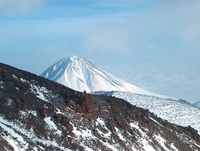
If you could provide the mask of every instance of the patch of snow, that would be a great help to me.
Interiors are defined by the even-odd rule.
[[[10,134],[9,135],[13,137],[13,138],[17,138],[16,141],[13,142],[17,150],[21,151],[29,149],[28,148],[28,144],[21,136],[21,134],[25,135],[28,139],[32,140],[32,142],[39,142],[46,146],[53,146],[61,150],[69,151],[71,150],[60,146],[56,141],[47,140],[39,138],[30,130],[27,130],[20,126],[6,120],[1,117],[0,118],[0,127],[1,127],[6,131]],[[40,148],[42,146],[36,146]],[[16,133],[20,133],[20,135],[18,134]]]
[[[3,81],[0,81],[0,85],[3,85]]]
[[[28,81],[22,78],[19,79],[24,83],[25,83],[27,82]]]
[[[37,117],[37,112],[32,110],[28,110],[30,111],[27,111],[27,113],[31,114],[36,117]]]
[[[62,131],[60,130],[56,130],[55,134],[58,134],[56,135],[61,136],[62,135]]]
[[[83,130],[85,129],[77,129],[77,128],[73,126],[73,131],[72,131],[77,137],[78,138],[90,138],[94,137],[91,131],[92,130],[87,129]]]
[[[20,151],[20,148],[22,151],[22,148],[18,147],[20,146],[19,143],[12,138],[8,135],[9,136],[3,136],[4,139],[8,142],[9,142],[9,143],[13,148],[15,151]],[[0,126],[1,126],[1,125],[0,124]],[[25,149],[23,149],[23,150],[24,150]]]
[[[32,110],[28,110],[30,111],[19,111],[22,118],[23,117],[27,117],[29,113],[30,114],[34,116],[37,117],[37,112]]]
[[[96,124],[97,125],[99,125],[104,126],[105,124],[105,123],[102,119],[98,118],[97,117]]]
[[[142,142],[143,149],[146,151],[156,151],[149,143],[146,139],[142,139],[141,144]]]
[[[63,112],[61,112],[59,108],[56,107],[56,113],[59,114],[63,114]]]
[[[173,142],[170,146],[174,151],[178,151],[178,149],[174,146]]]
[[[20,111],[20,115],[23,115],[21,116],[26,117],[27,116],[27,112],[23,111]]]
[[[45,87],[41,87],[31,84],[31,89],[32,93],[33,93],[40,99],[44,101],[49,102],[46,98],[45,99],[44,93],[48,93],[48,91]]]
[[[9,133],[11,137],[12,136],[13,137],[12,140],[9,136],[4,138],[6,139],[6,140],[11,143],[11,146],[16,150],[22,149],[23,150],[28,149],[28,144],[21,135],[17,134],[13,129],[9,127],[2,121],[4,121],[0,116],[0,122],[1,120],[0,125],[0,127]],[[13,139],[14,138],[16,139]]]
[[[44,119],[45,123],[47,124],[50,129],[55,131],[58,130],[57,126],[55,124],[51,119],[51,117],[47,117],[45,118]]]
[[[166,146],[165,144],[167,144],[166,140],[162,137],[159,135],[154,135],[154,137],[157,141],[162,147],[165,151],[170,151]]]
[[[4,88],[3,85],[0,85],[0,88],[3,89]]]
[[[144,151],[155,151],[155,150],[152,146],[151,144],[150,146],[150,140],[151,140],[145,131],[144,131],[140,128],[138,124],[140,123],[137,122],[131,122],[130,125],[132,128],[137,129],[140,134],[141,135],[136,137],[138,137],[138,143],[142,145],[140,146],[144,146],[142,147]]]
[[[71,123],[72,127],[73,125],[73,131],[71,131],[75,134],[76,138],[75,138],[82,147],[86,150],[90,150],[92,151],[92,148],[89,148],[92,146],[87,145],[83,142],[87,141],[85,140],[90,141],[92,139],[96,139],[96,137],[94,137],[91,131],[92,130],[87,129],[83,129],[75,127],[74,124]]]
[[[139,129],[138,122],[136,122],[132,123],[134,122],[130,123],[130,126],[133,128]]]
[[[45,103],[44,106],[44,108],[48,109],[48,107]]]
[[[13,74],[12,77],[18,80],[18,77],[17,76]]]
[[[9,98],[8,100],[7,98],[7,103],[6,104],[7,106],[11,106],[13,104],[14,100]]]
[[[161,124],[157,121],[151,117],[149,117],[150,119],[156,123],[161,126]]]
[[[118,128],[115,127],[116,132],[118,137],[123,141],[126,142],[126,140],[122,134],[122,130],[121,132]]]
[[[96,126],[100,126],[107,130],[107,133],[104,133],[98,129],[96,129],[98,132],[100,134],[105,138],[109,139],[111,137],[111,133],[109,129],[105,126],[105,121],[102,120],[104,119],[97,118],[97,120],[95,124]]]
[[[20,111],[20,116],[21,114],[24,118],[25,117],[29,114],[31,114],[36,117],[37,117],[37,112],[32,110],[28,110],[30,111]]]
[[[142,135],[143,132],[139,126],[138,127],[138,122],[136,122],[132,123],[134,122],[130,123],[130,126],[135,129],[137,129]]]

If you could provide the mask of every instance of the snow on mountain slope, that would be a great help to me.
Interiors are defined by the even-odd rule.
[[[132,93],[124,92],[98,92],[98,94],[105,94],[109,96],[112,96],[123,99],[127,101],[133,105],[147,109],[163,119],[176,124],[184,126],[189,126],[189,125],[197,130],[200,135],[200,109],[197,108],[193,106],[187,102],[179,100],[167,99],[152,96],[142,95]]]
[[[98,68],[83,58],[74,56],[71,57],[62,59],[50,67],[40,75],[48,79],[55,81],[73,89],[80,91],[82,91],[86,90],[87,92],[102,91],[114,91],[112,90],[118,91],[131,92],[139,94],[162,97],[167,98],[164,96],[152,93],[140,88],[140,87],[130,84],[112,75]]]

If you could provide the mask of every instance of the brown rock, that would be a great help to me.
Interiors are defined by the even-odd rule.
[[[16,98],[15,100],[16,108],[21,110],[25,110],[26,106],[26,105],[25,101],[21,98]]]
[[[39,108],[39,113],[44,119],[46,117],[47,113],[46,114],[46,109],[45,108],[41,108],[40,110]]]

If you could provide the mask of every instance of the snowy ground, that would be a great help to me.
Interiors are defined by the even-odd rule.
[[[111,95],[118,98],[121,98],[136,106],[144,108],[149,110],[154,113],[158,116],[172,123],[174,123],[183,126],[189,126],[189,125],[197,130],[200,135],[200,109],[197,108],[186,102],[178,100],[167,99],[161,98],[156,97],[152,96],[141,95],[132,93],[124,92],[105,92],[106,95]]]

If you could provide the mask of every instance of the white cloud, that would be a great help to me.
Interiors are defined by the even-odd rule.
[[[129,25],[122,23],[114,21],[107,21],[103,23],[101,23],[91,29],[87,30],[88,31],[84,33],[84,46],[86,51],[91,52],[97,52],[102,54],[107,53],[127,54],[128,53],[131,51],[131,39],[134,34],[132,29]]]
[[[194,0],[189,1],[165,1],[148,3],[138,2],[138,8],[133,10],[133,11],[121,9],[116,12],[112,13],[104,14],[101,16],[96,17],[97,23],[93,24],[94,25],[88,27],[89,29],[85,31],[83,36],[84,42],[84,49],[90,53],[96,52],[101,54],[116,53],[119,55],[125,54],[132,55],[139,54],[143,55],[146,53],[150,54],[148,55],[159,54],[162,56],[164,54],[170,57],[171,55],[178,56],[181,54],[190,54],[192,50],[193,55],[200,54],[197,50],[200,46],[198,41],[200,37],[200,1]],[[111,0],[109,4],[102,2],[99,7],[103,5],[112,7],[116,8],[119,3],[119,7],[122,1],[115,2]],[[132,2],[130,2],[130,7],[132,6]]]
[[[44,0],[1,0],[0,3],[0,9],[7,15],[11,15],[18,14],[23,15],[33,10],[34,9],[35,9],[42,6],[44,2]]]
[[[140,11],[136,17],[138,28],[135,30],[140,34],[137,34],[139,39],[142,39],[142,43],[148,46],[153,46],[157,51],[162,53],[164,52],[169,55],[167,56],[180,53],[189,54],[193,53],[193,55],[200,55],[200,51],[196,51],[200,48],[199,38],[200,40],[200,15],[199,17],[200,11],[200,1],[196,0],[186,1],[163,1],[159,2],[153,7],[151,11]],[[139,46],[143,49],[144,45]]]

